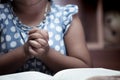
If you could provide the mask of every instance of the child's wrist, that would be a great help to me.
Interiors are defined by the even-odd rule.
[[[25,43],[25,45],[23,47],[24,54],[26,59],[29,60],[27,59],[31,58],[31,54],[30,56],[28,49],[30,47],[26,46],[29,44]]]

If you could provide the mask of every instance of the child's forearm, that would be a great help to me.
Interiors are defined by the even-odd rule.
[[[23,47],[24,46],[20,47],[3,55],[0,55],[0,74],[5,74],[13,72],[17,70],[20,66],[24,64],[24,63],[27,59],[27,55],[26,57]]]

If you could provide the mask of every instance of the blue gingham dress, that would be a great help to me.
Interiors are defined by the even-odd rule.
[[[77,5],[69,4],[65,6],[62,6],[55,4],[52,3],[50,12],[47,13],[45,20],[42,21],[38,26],[39,29],[44,29],[48,31],[49,37],[49,42],[48,42],[51,48],[53,48],[58,51],[62,54],[66,55],[66,51],[64,41],[64,36],[68,29],[72,20],[72,16],[78,12],[78,7]],[[12,7],[11,9],[11,5],[8,3],[4,3],[6,4],[0,4],[0,55],[4,54],[16,48],[21,46],[22,45],[27,41],[28,37],[27,33],[32,29],[32,28],[22,23],[19,19],[14,13]],[[52,74],[52,71],[43,63],[39,60],[35,58],[31,58],[30,60],[26,61],[26,63],[19,69],[15,72],[25,71],[29,71],[31,70],[38,71],[49,74]]]

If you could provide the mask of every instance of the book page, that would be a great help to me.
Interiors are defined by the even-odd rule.
[[[92,77],[86,80],[120,80],[120,76],[94,76],[96,77]]]
[[[120,76],[120,71],[113,70],[101,68],[79,68],[75,69],[69,69],[63,70],[59,72],[54,75],[54,79],[52,80],[86,80],[92,77],[99,76]]]
[[[34,71],[27,71],[29,72],[24,72],[11,74],[5,75],[0,76],[0,80],[53,80],[52,77],[52,76],[42,73]]]
[[[73,69],[68,69],[60,71],[53,76],[45,74],[40,72],[32,71],[17,73],[13,74],[5,75],[0,76],[0,80],[88,80],[92,78],[93,80],[93,77],[104,76],[120,76],[120,71],[113,70],[101,68],[75,68]]]

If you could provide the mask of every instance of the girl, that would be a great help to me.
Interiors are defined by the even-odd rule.
[[[78,8],[76,5],[70,4],[65,6],[61,6],[53,3],[53,1],[49,0],[1,0],[0,9],[0,61],[0,73],[2,74],[6,74],[16,72],[34,70],[49,74],[53,74],[58,71],[61,70],[69,68],[86,68],[91,67],[91,61],[89,53],[86,44],[84,36],[84,34],[82,26],[78,16],[77,17]]]

